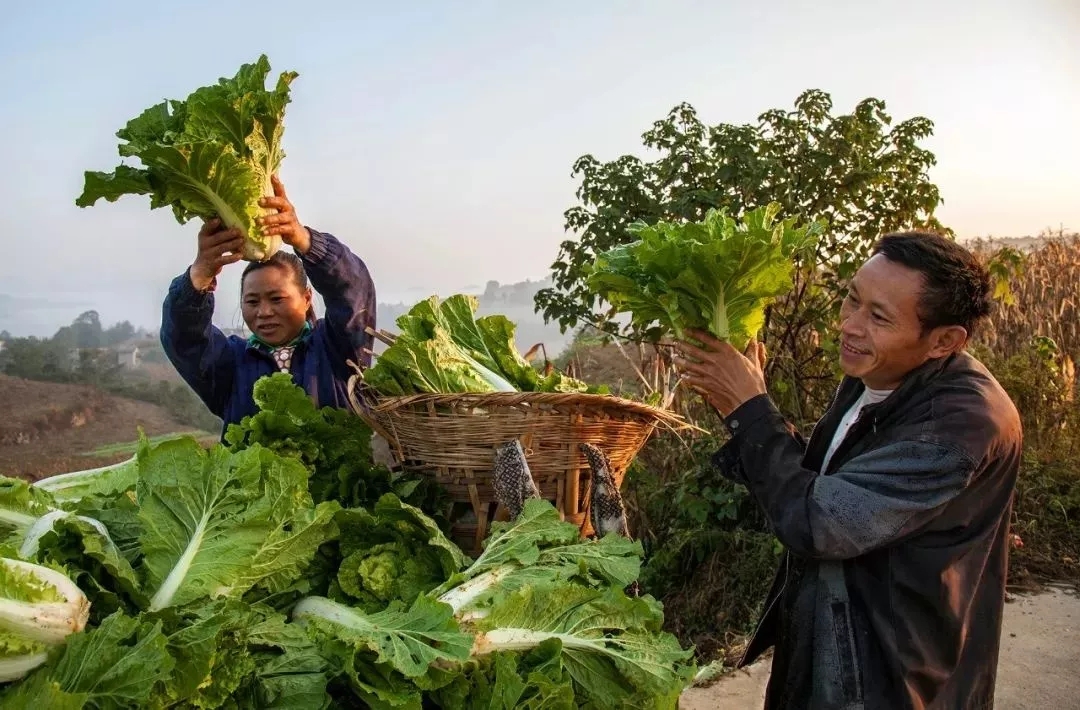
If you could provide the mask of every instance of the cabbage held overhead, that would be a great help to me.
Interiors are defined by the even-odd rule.
[[[238,228],[245,236],[243,259],[250,261],[265,261],[280,248],[280,238],[264,236],[256,222],[258,217],[275,212],[258,206],[260,198],[273,195],[271,177],[278,169],[285,154],[282,149],[283,121],[291,81],[298,75],[294,72],[281,72],[273,89],[265,89],[270,63],[265,55],[253,64],[244,64],[233,78],[194,90],[184,101],[166,100],[149,108],[118,131],[120,157],[141,160],[142,168],[123,163],[110,172],[85,171],[84,190],[75,204],[86,208],[103,199],[114,202],[126,194],[149,195],[152,209],[169,206],[181,225],[194,218],[220,217],[227,228]]]
[[[634,325],[648,329],[647,333],[657,339],[671,333],[681,340],[687,328],[706,331],[742,351],[763,327],[766,305],[792,290],[796,262],[812,253],[825,226],[822,220],[796,227],[796,218],[776,219],[781,206],[772,203],[745,213],[740,221],[723,211],[709,210],[702,222],[673,223],[661,221],[654,225],[635,223],[628,228],[639,239],[597,255],[588,277],[589,288],[611,305],[616,313],[630,313]]]

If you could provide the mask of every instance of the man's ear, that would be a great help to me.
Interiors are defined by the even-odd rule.
[[[934,359],[948,356],[959,351],[968,343],[968,332],[964,327],[957,325],[943,326],[935,329],[931,335],[931,348],[927,356]]]

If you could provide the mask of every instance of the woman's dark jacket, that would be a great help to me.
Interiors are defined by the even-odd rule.
[[[309,229],[311,236],[310,251],[300,257],[311,285],[322,296],[325,306],[325,317],[319,320],[296,347],[291,366],[292,379],[311,395],[317,406],[347,407],[347,380],[353,372],[347,363],[350,359],[363,367],[369,366],[373,339],[364,329],[375,326],[376,298],[373,282],[363,261],[332,235]],[[227,336],[212,323],[214,294],[196,291],[186,271],[173,280],[164,302],[160,339],[166,355],[182,377],[213,413],[222,419],[225,427],[258,410],[253,399],[253,386],[258,379],[278,370],[269,352],[239,336]]]

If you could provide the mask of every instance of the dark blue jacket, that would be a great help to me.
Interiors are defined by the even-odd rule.
[[[373,339],[364,330],[375,325],[376,299],[373,282],[363,261],[332,235],[311,230],[311,248],[301,259],[312,287],[323,297],[326,312],[296,348],[291,365],[293,380],[311,395],[317,406],[347,407],[347,382],[353,372],[346,362],[351,360],[364,367],[369,366]],[[196,291],[186,270],[172,281],[164,302],[160,339],[166,355],[188,385],[199,395],[210,411],[222,419],[225,427],[257,411],[252,394],[255,381],[278,370],[271,357],[237,335],[227,336],[211,323],[215,304],[213,292],[201,293]]]

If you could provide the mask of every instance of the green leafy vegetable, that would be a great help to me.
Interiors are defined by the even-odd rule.
[[[417,508],[403,503],[395,495],[387,494],[380,499],[372,512],[360,509],[342,511],[338,516],[338,524],[341,532],[340,551],[343,558],[337,575],[337,587],[347,601],[365,611],[379,611],[395,600],[408,604],[445,581],[466,566],[467,559],[458,547],[448,539],[434,521]]]
[[[284,159],[282,144],[284,111],[290,100],[289,88],[297,73],[282,72],[272,90],[265,89],[270,66],[265,55],[254,63],[242,65],[234,77],[195,90],[183,101],[170,100],[152,106],[118,131],[120,157],[138,157],[144,168],[121,164],[111,173],[86,171],[84,190],[75,203],[81,207],[93,206],[100,198],[113,202],[127,194],[149,194],[152,208],[170,206],[177,221],[182,224],[194,218],[220,217],[227,228],[238,228],[245,237],[243,257],[251,262],[268,259],[280,246],[280,237],[265,237],[255,220],[273,211],[259,207],[258,200],[274,194],[270,179]]]
[[[58,503],[71,503],[93,496],[113,496],[133,488],[138,477],[138,453],[129,459],[115,464],[91,469],[66,473],[47,477],[33,483],[35,488],[49,492]]]
[[[559,519],[558,513],[548,501],[531,499],[518,519],[495,528],[480,559],[439,587],[419,596],[407,609],[401,599],[391,603],[385,611],[372,613],[318,596],[298,601],[292,617],[309,627],[326,655],[336,657],[336,665],[360,700],[373,707],[419,707],[421,697],[446,708],[486,703],[486,707],[676,708],[679,695],[695,676],[691,651],[682,649],[675,638],[661,630],[663,615],[659,604],[650,597],[630,598],[622,590],[640,570],[641,546],[613,535],[599,540],[580,540],[576,527]]]
[[[520,515],[514,521],[494,523],[484,550],[475,562],[432,592],[439,600],[449,604],[458,614],[484,607],[496,595],[533,583],[560,580],[572,581],[589,586],[624,588],[638,578],[643,549],[640,543],[617,535],[609,535],[594,541],[581,540],[577,526],[560,519],[558,512],[549,502],[541,499],[529,499]]]
[[[216,600],[162,611],[153,617],[162,620],[168,651],[175,661],[175,669],[156,690],[153,705],[205,708],[281,708],[321,710],[329,704],[326,673],[327,663],[303,629],[287,622],[287,617],[261,605],[253,605],[231,600]]]
[[[78,710],[85,708],[116,710],[145,706],[156,684],[172,671],[175,663],[166,650],[166,638],[159,622],[154,623],[126,616],[118,612],[104,620],[99,627],[71,636],[63,652],[54,660],[37,670],[22,682],[13,685],[0,695],[0,708],[45,708],[60,710]]]
[[[57,512],[55,501],[50,494],[36,489],[22,480],[0,476],[0,541],[21,550],[23,547],[36,547],[36,539],[33,538],[35,525],[39,525],[39,521],[46,516]]]
[[[477,392],[516,391],[515,386],[496,370],[479,361],[456,341],[448,323],[444,321],[436,296],[417,304],[408,312],[395,321],[400,331],[393,344],[378,357],[375,364],[364,372],[364,382],[386,395],[401,395],[422,392]]]
[[[435,295],[416,304],[396,321],[399,331],[394,341],[364,373],[364,383],[382,395],[395,396],[422,393],[537,391],[578,392],[605,392],[605,388],[588,386],[583,382],[554,371],[542,375],[517,351],[514,336],[516,326],[504,316],[494,315],[475,318],[478,302],[474,296],[458,294],[440,301]]]
[[[662,614],[656,601],[646,597],[632,599],[618,589],[598,590],[576,585],[553,583],[523,587],[499,600],[488,615],[473,623],[478,631],[472,652],[475,657],[498,651],[521,651],[533,649],[548,641],[558,641],[562,648],[562,660],[574,681],[575,695],[579,703],[589,702],[596,707],[677,707],[679,695],[693,680],[692,652],[682,649],[674,637],[661,631]]]
[[[321,645],[323,653],[333,658],[346,675],[353,691],[367,706],[378,708],[400,706],[419,708],[421,688],[438,685],[436,664],[467,660],[473,640],[471,636],[458,630],[451,608],[422,595],[407,609],[398,601],[383,611],[369,614],[322,597],[307,597],[296,604],[292,618],[308,629]]]
[[[371,429],[360,418],[345,410],[331,407],[316,408],[310,396],[294,383],[289,373],[275,373],[258,379],[252,395],[260,411],[228,427],[224,439],[232,451],[240,451],[255,445],[267,448],[280,455],[296,458],[310,471],[308,487],[315,502],[335,501],[345,508],[370,508],[386,493],[393,493],[406,502],[431,511],[442,506],[442,491],[430,479],[414,474],[396,474],[373,461]]]
[[[701,223],[633,223],[628,229],[638,237],[637,241],[600,253],[591,267],[587,281],[589,288],[611,305],[615,313],[630,313],[635,326],[649,327],[648,334],[657,339],[672,331],[681,340],[687,328],[704,330],[742,350],[762,329],[766,305],[791,290],[796,259],[811,253],[825,225],[819,221],[796,227],[796,217],[775,221],[781,206],[774,202],[746,213],[739,222],[724,211],[710,210]]]
[[[60,508],[52,494],[20,480],[0,477],[0,539],[21,559],[64,569],[92,602],[95,616],[101,618],[127,603],[138,603],[142,598],[136,574],[128,560],[114,542],[106,525],[100,520]]]
[[[557,639],[542,642],[533,649],[522,652],[501,651],[470,658],[454,676],[450,682],[428,693],[427,697],[435,706],[449,710],[467,707],[482,707],[491,710],[575,710],[581,706],[575,699],[573,679],[562,662],[562,645]]]
[[[640,572],[641,544],[614,535],[588,541],[545,500],[530,499],[515,521],[495,523],[480,556],[471,562],[447,536],[427,507],[409,504],[403,495],[430,502],[416,482],[390,475],[371,461],[370,430],[315,407],[287,375],[260,380],[256,395],[261,411],[228,431],[229,444],[204,448],[190,436],[156,443],[143,440],[134,461],[134,485],[92,485],[62,504],[46,489],[0,478],[0,555],[0,638],[0,679],[15,681],[0,695],[0,706],[76,708],[203,708],[323,710],[329,706],[387,708],[674,708],[694,665],[672,636],[661,631],[662,609],[653,598],[630,599],[622,591]],[[497,361],[487,329],[462,324],[474,360]],[[342,509],[343,499],[363,504]],[[21,550],[34,560],[13,559]]]
[[[281,457],[259,445],[234,454],[220,445],[207,452],[192,438],[164,441],[147,454],[138,485],[139,516],[143,526],[140,542],[147,585],[153,592],[149,608],[153,610],[202,598],[238,597],[256,585],[265,585],[270,590],[280,588],[290,576],[298,576],[314,556],[318,546],[335,535],[332,516],[340,507],[336,502],[324,502],[314,509],[307,487],[308,472],[296,459]]]
[[[96,623],[116,610],[144,605],[146,601],[136,572],[115,544],[100,521],[67,513],[63,518],[57,519],[38,540],[39,547],[32,558],[42,563],[65,568],[70,576],[91,601],[91,621]]]

